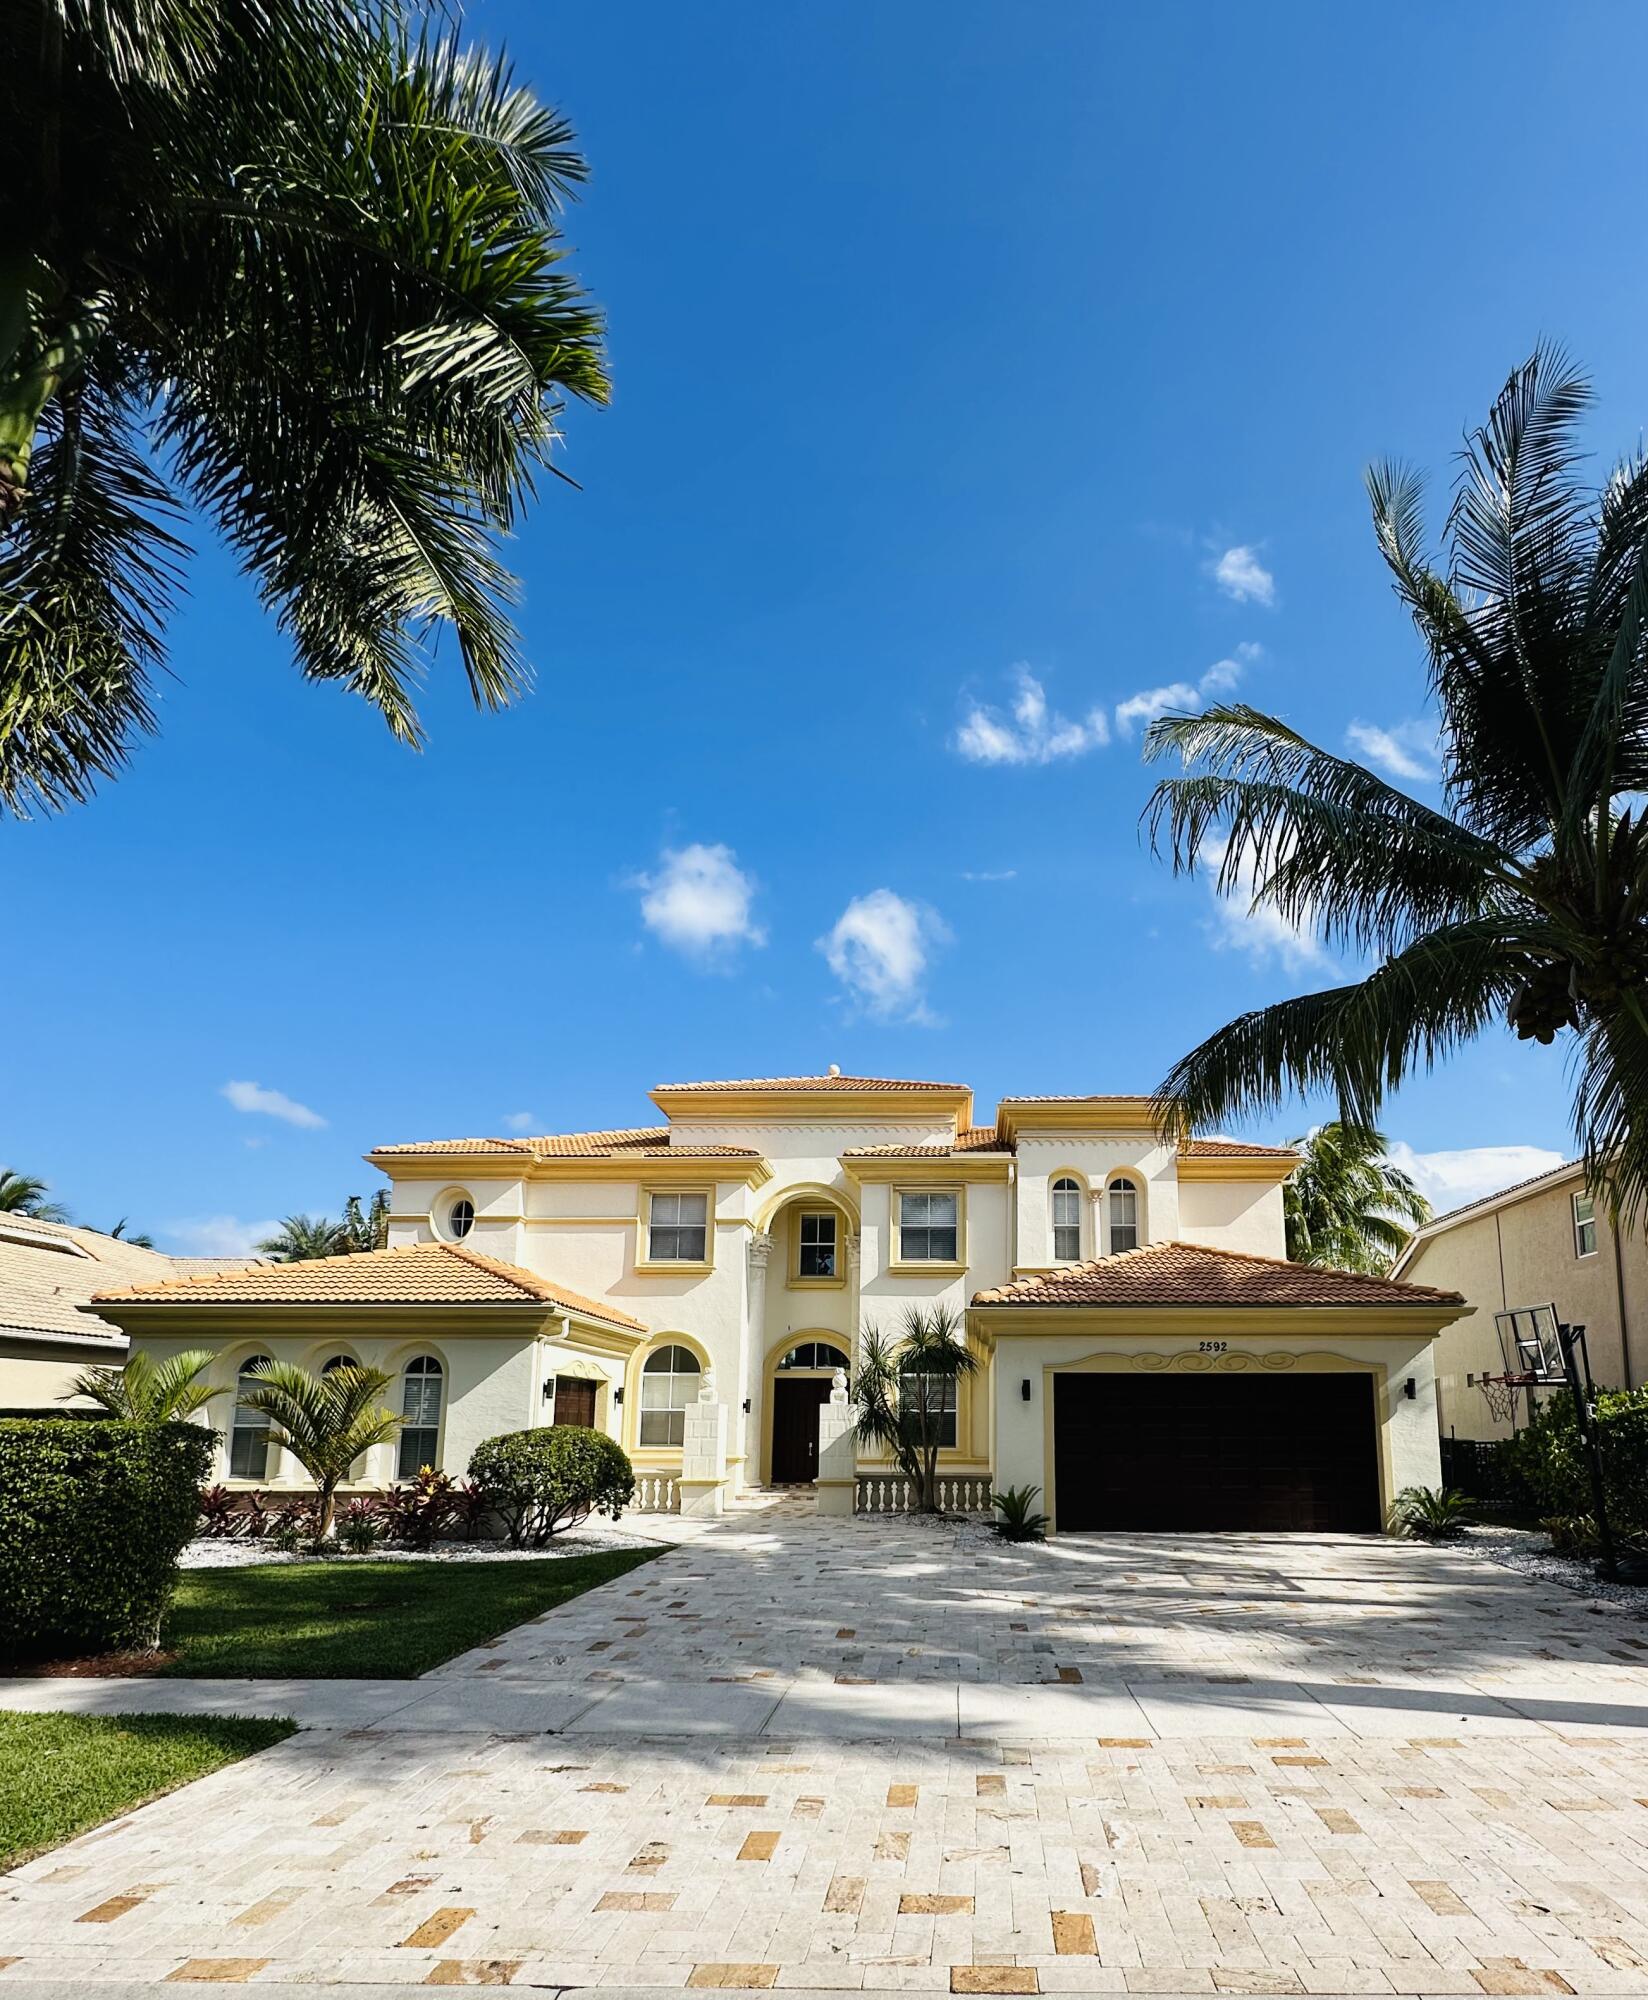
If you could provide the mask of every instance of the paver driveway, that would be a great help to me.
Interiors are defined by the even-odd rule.
[[[134,1978],[1084,1992],[1648,1993],[1648,1642],[1637,1619],[1465,1556],[1355,1538],[1105,1537],[1015,1551],[971,1531],[883,1521],[821,1522],[783,1505],[695,1531],[657,1562],[411,1684],[333,1687],[320,1726],[7,1877],[0,1912],[0,1988],[16,1980]],[[35,1684],[0,1699],[127,1707],[92,1684]],[[299,1708],[309,1695],[240,1684],[216,1706]],[[187,1683],[152,1688],[157,1704],[189,1699]]]

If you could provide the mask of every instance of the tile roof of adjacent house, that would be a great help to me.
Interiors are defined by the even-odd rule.
[[[102,1286],[146,1278],[156,1281],[201,1269],[245,1268],[249,1258],[223,1260],[176,1257],[96,1231],[12,1213],[0,1214],[0,1331],[29,1343],[71,1340],[109,1351],[94,1358],[118,1358],[126,1339],[119,1329],[86,1309],[85,1303]]]
[[[722,1157],[750,1160],[760,1157],[753,1149],[726,1145],[672,1144],[669,1126],[518,1137],[478,1137],[400,1143],[375,1147],[372,1154],[379,1157],[462,1154],[497,1154],[533,1159],[562,1158],[591,1158]]]
[[[712,1080],[656,1085],[656,1091],[671,1093],[801,1092],[828,1091],[886,1093],[915,1092],[964,1092],[969,1087],[951,1082],[847,1075],[832,1072],[820,1075]]]
[[[175,1305],[479,1305],[540,1303],[637,1332],[646,1332],[643,1323],[609,1304],[598,1302],[522,1268],[490,1258],[457,1244],[423,1243],[369,1252],[273,1265],[96,1293],[95,1304],[133,1303]]]
[[[1054,1307],[1064,1306],[1181,1307],[1332,1307],[1464,1304],[1460,1294],[1356,1273],[1168,1240],[1015,1282],[974,1295],[973,1306]]]

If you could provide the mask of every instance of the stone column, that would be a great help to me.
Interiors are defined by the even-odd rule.
[[[817,1512],[821,1515],[852,1516],[856,1502],[856,1447],[846,1373],[839,1369],[834,1374],[830,1398],[820,1406],[818,1470],[815,1484]]]
[[[740,1410],[736,1430],[739,1457],[737,1487],[744,1492],[761,1483],[761,1441],[765,1419],[765,1322],[768,1266],[775,1240],[770,1233],[753,1233],[747,1245],[747,1276],[741,1399],[750,1402],[748,1414]]]
[[[719,1515],[723,1512],[727,1473],[728,1406],[717,1400],[714,1369],[704,1372],[697,1402],[687,1406],[684,1416],[682,1469],[678,1484],[682,1515]]]

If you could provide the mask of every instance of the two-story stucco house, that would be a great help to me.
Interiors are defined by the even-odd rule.
[[[392,1180],[391,1248],[376,1253],[102,1296],[97,1309],[146,1347],[212,1344],[226,1390],[256,1357],[366,1360],[392,1372],[406,1428],[365,1472],[377,1482],[434,1462],[461,1476],[473,1446],[492,1433],[552,1421],[593,1423],[621,1439],[653,1495],[672,1492],[703,1409],[721,1409],[725,1490],[809,1481],[817,1471],[820,1407],[866,1324],[892,1330],[907,1305],[943,1302],[960,1316],[983,1365],[955,1394],[942,1466],[958,1478],[1040,1486],[1057,1527],[1377,1528],[1396,1489],[1439,1478],[1431,1347],[1460,1306],[1452,1293],[1288,1264],[1280,1187],[1296,1161],[1290,1151],[1220,1140],[1163,1143],[1142,1096],[1006,1097],[983,1125],[965,1085],[831,1074],[667,1085],[650,1093],[662,1121],[640,1129],[383,1145],[366,1157]],[[251,1411],[225,1413],[225,1478],[275,1484],[287,1476]]]

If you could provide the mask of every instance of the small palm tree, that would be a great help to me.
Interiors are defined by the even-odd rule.
[[[138,1247],[153,1249],[155,1245],[152,1235],[145,1231],[131,1230],[128,1226],[128,1218],[123,1216],[117,1220],[108,1233],[112,1239],[124,1241]]]
[[[96,1367],[82,1371],[60,1401],[84,1396],[99,1404],[110,1417],[134,1422],[155,1423],[183,1420],[193,1415],[226,1390],[207,1385],[200,1379],[216,1357],[211,1350],[188,1350],[158,1361],[142,1349],[135,1349],[122,1368]]]
[[[268,1417],[276,1443],[289,1450],[315,1481],[317,1496],[316,1541],[324,1539],[332,1529],[336,1489],[363,1453],[394,1436],[402,1421],[378,1401],[393,1379],[386,1371],[355,1365],[338,1366],[318,1376],[296,1364],[269,1362],[242,1380],[240,1403]]]
[[[345,1202],[342,1229],[348,1251],[357,1253],[368,1252],[388,1247],[389,1191],[379,1188],[372,1196],[364,1211],[359,1196],[350,1195]]]
[[[276,1234],[261,1241],[256,1246],[259,1253],[277,1262],[287,1263],[305,1261],[346,1254],[353,1248],[346,1225],[327,1217],[315,1217],[299,1213],[283,1219]]]
[[[1543,347],[1510,378],[1468,449],[1446,529],[1449,557],[1440,567],[1424,552],[1419,478],[1398,466],[1375,467],[1368,480],[1379,547],[1421,635],[1441,720],[1442,806],[1427,805],[1258,710],[1232,704],[1153,723],[1146,754],[1182,758],[1187,771],[1158,785],[1146,816],[1179,871],[1212,862],[1220,889],[1378,963],[1364,978],[1245,1013],[1183,1057],[1158,1089],[1162,1126],[1207,1128],[1277,1105],[1292,1090],[1332,1092],[1344,1122],[1373,1129],[1386,1092],[1501,1020],[1524,1039],[1572,1038],[1575,1122],[1591,1183],[1633,1210],[1648,1197],[1648,559],[1648,452],[1621,461],[1599,492],[1579,479],[1579,436],[1590,388],[1558,352]]]
[[[1387,1273],[1410,1238],[1404,1223],[1420,1226],[1430,1218],[1431,1207],[1409,1175],[1389,1162],[1384,1134],[1334,1121],[1291,1143],[1301,1152],[1300,1164],[1283,1188],[1287,1255],[1294,1261],[1378,1275]]]
[[[0,1213],[18,1214],[40,1220],[68,1223],[68,1212],[61,1204],[48,1200],[49,1184],[42,1178],[0,1167]]]
[[[866,1325],[850,1395],[855,1409],[854,1440],[892,1455],[914,1490],[917,1512],[937,1513],[937,1459],[957,1409],[958,1382],[978,1369],[978,1355],[965,1343],[958,1315],[942,1304],[927,1308],[910,1305],[902,1315],[897,1336],[891,1339]]]

